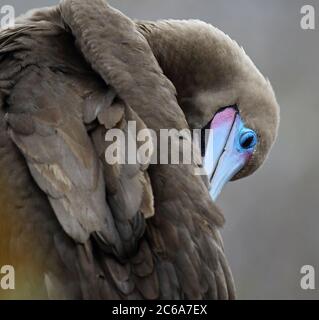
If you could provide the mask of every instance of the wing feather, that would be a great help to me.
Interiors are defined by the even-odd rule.
[[[83,243],[88,240],[92,232],[101,232],[109,244],[114,245],[119,250],[120,243],[113,220],[112,215],[106,201],[105,187],[101,168],[98,158],[81,117],[79,108],[82,103],[80,97],[69,88],[58,86],[59,78],[52,72],[46,69],[42,70],[37,69],[32,71],[16,85],[9,100],[9,104],[14,104],[15,112],[12,117],[9,109],[8,123],[11,137],[25,157],[32,175],[39,186],[48,196],[51,204],[64,230],[76,241]],[[28,114],[24,110],[27,104],[31,110]],[[35,130],[25,130],[26,126]]]

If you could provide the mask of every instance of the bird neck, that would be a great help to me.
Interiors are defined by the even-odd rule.
[[[188,30],[183,27],[183,22],[179,21],[163,21],[155,22],[141,21],[136,23],[140,33],[141,32],[148,42],[153,52],[153,53],[164,73],[174,85],[177,91],[179,96],[183,95],[184,96],[190,95],[193,89],[200,72],[193,60],[195,55],[198,57],[198,53],[192,45],[191,43],[191,39],[187,36]]]

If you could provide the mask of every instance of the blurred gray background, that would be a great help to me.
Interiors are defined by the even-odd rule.
[[[319,169],[319,85],[319,1],[311,0],[118,0],[108,1],[132,18],[150,19],[173,18],[183,19],[197,18],[213,24],[225,32],[242,45],[262,72],[271,79],[281,107],[281,126],[278,140],[268,161],[263,168],[250,178],[232,183],[225,189],[218,203],[225,215],[227,220],[223,235],[226,252],[232,268],[237,286],[240,299],[319,299],[319,293]],[[300,287],[300,267],[309,263],[315,267],[318,274],[317,290],[303,291]],[[0,5],[13,4],[18,15],[32,8],[57,4],[59,0],[0,0]],[[317,30],[304,31],[300,27],[300,8],[306,4],[312,4],[316,8]]]

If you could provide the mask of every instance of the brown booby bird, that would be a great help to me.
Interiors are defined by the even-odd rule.
[[[102,0],[64,0],[56,7],[36,10],[18,19],[15,27],[0,32],[0,255],[0,265],[12,264],[16,271],[16,291],[0,291],[0,297],[15,298],[89,299],[229,299],[236,297],[233,280],[224,252],[219,230],[225,220],[213,201],[227,181],[250,175],[263,163],[276,137],[279,119],[279,109],[271,86],[240,47],[221,31],[201,21],[184,21],[134,22]],[[129,120],[135,120],[139,129],[199,129],[212,128],[214,133],[202,145],[203,163],[138,165],[106,163],[104,154],[108,144],[104,136],[111,128],[119,128],[128,134]],[[202,165],[206,169],[208,179],[195,175],[193,170]],[[192,148],[194,141],[181,136],[187,148]]]

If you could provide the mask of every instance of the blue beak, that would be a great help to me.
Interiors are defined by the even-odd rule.
[[[204,158],[204,166],[210,182],[210,193],[214,202],[221,192],[226,183],[232,179],[239,171],[243,169],[251,157],[254,151],[258,141],[257,134],[252,130],[245,127],[237,108],[232,107],[228,107],[217,113],[211,122],[209,135]]]

